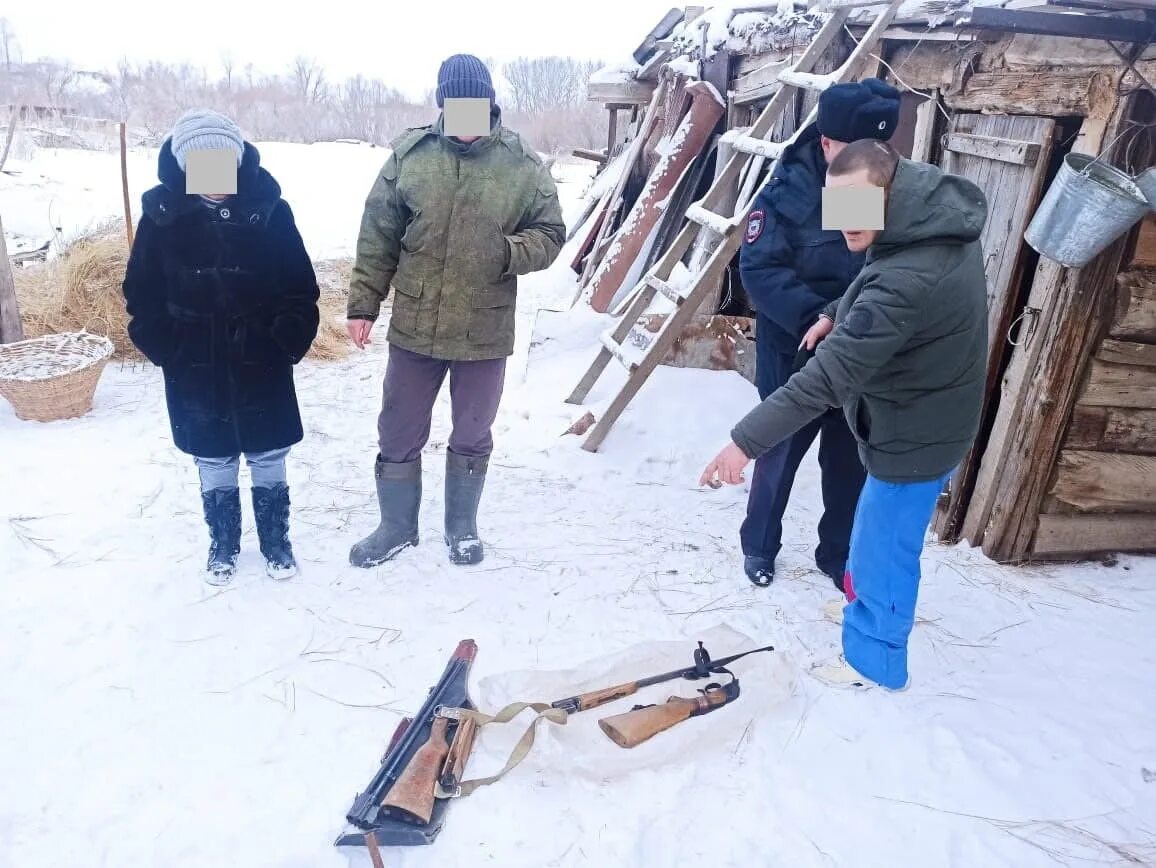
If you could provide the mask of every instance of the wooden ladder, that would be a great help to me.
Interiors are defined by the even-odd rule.
[[[630,373],[627,380],[587,436],[581,448],[592,452],[597,450],[620,415],[673,346],[680,333],[700,309],[740,247],[748,213],[763,184],[753,185],[765,159],[775,160],[817,116],[817,104],[796,132],[782,143],[767,139],[795,94],[805,90],[820,92],[833,84],[854,80],[858,70],[880,42],[881,36],[895,16],[902,0],[828,0],[820,7],[832,13],[795,64],[779,73],[780,86],[751,127],[728,131],[721,140],[733,153],[703,198],[686,209],[687,222],[670,247],[631,291],[633,300],[616,327],[601,334],[600,353],[565,402],[581,405],[612,359],[619,361]],[[832,73],[818,76],[812,72],[820,58],[843,30],[848,18],[856,8],[886,5],[844,63]],[[638,322],[658,293],[668,298],[676,307],[657,332],[650,332]],[[672,281],[673,273],[702,232],[707,240],[698,244],[688,272]],[[717,213],[739,195],[731,216]]]

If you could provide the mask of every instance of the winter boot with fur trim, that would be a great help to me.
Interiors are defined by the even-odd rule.
[[[261,552],[266,562],[266,572],[269,577],[278,580],[286,580],[297,574],[297,566],[288,534],[290,503],[288,486],[282,483],[267,487],[252,487],[252,499],[255,521]]]
[[[202,493],[202,501],[205,520],[210,533],[210,546],[204,581],[218,587],[229,584],[235,574],[237,558],[240,550],[241,524],[241,509],[239,489],[234,487],[213,489]]]

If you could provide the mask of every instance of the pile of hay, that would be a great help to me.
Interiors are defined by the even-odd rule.
[[[122,285],[129,254],[122,223],[109,223],[101,226],[71,242],[58,257],[44,264],[14,268],[14,275],[19,305],[27,337],[83,330],[108,337],[114,344],[116,358],[140,361],[142,357],[128,337]],[[352,348],[343,325],[351,261],[332,260],[316,264],[318,279],[321,288],[321,325],[308,358],[323,361],[342,359]]]

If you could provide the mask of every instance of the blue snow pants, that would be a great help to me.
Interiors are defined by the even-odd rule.
[[[927,530],[938,498],[951,475],[946,473],[942,478],[928,482],[908,483],[887,483],[869,475],[859,498],[852,531],[846,584],[850,601],[844,611],[842,638],[845,660],[860,674],[885,687],[900,690],[908,681],[907,642],[914,623],[920,573],[920,558]]]

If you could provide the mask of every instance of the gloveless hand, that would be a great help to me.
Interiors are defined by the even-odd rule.
[[[366,345],[372,342],[370,336],[374,323],[373,321],[362,319],[347,319],[347,331],[354,344],[360,349],[364,349]]]
[[[731,443],[722,450],[707,466],[700,479],[700,485],[718,488],[723,483],[734,485],[741,484],[744,480],[743,470],[751,461],[736,444]]]

